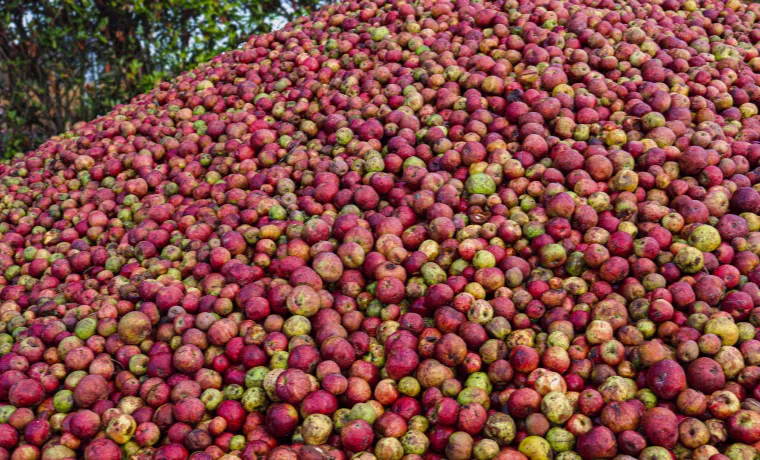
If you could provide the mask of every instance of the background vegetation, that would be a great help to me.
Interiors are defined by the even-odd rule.
[[[265,32],[295,17],[306,14],[318,4],[320,0],[116,0],[2,0],[0,8],[0,159],[33,149],[48,137],[67,130],[78,121],[85,121],[107,112],[114,106],[152,88],[154,84],[236,46],[252,34]]]

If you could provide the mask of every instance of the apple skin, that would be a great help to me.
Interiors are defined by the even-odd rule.
[[[747,444],[753,444],[760,441],[760,414],[750,410],[740,410],[729,418],[726,425],[727,431],[729,436],[736,441]]]
[[[654,407],[647,411],[642,420],[642,429],[650,444],[656,446],[660,446],[669,449],[673,448],[676,444],[678,440],[678,420],[675,414],[671,410],[661,407]]]
[[[722,367],[713,359],[706,357],[700,357],[690,363],[687,370],[687,380],[690,388],[700,391],[706,395],[709,395],[716,391],[722,389],[725,384],[725,376]]]
[[[687,385],[687,381],[685,373],[682,367],[675,361],[666,359],[657,363],[650,368],[647,373],[647,382],[649,387],[659,398],[667,400],[674,399]]]
[[[596,426],[589,431],[578,438],[577,447],[578,454],[585,460],[606,459],[615,457],[617,453],[617,441],[615,435],[610,429],[603,426]]]

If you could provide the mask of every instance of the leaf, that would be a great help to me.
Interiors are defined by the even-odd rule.
[[[295,12],[284,11],[280,2],[237,0],[5,0],[0,12],[1,27],[9,43],[32,43],[31,47],[19,46],[8,59],[0,60],[0,71],[9,74],[16,83],[12,88],[0,81],[0,103],[5,111],[0,130],[0,156],[17,152],[14,146],[34,147],[36,143],[79,121],[107,112],[117,103],[127,101],[141,92],[151,90],[157,83],[194,67],[235,46],[255,32],[269,30],[273,21],[308,11],[316,3],[312,0],[297,0]],[[50,106],[54,104],[64,120],[56,121]],[[23,17],[24,30],[17,30],[15,22]],[[66,98],[66,104],[56,99],[55,94]]]

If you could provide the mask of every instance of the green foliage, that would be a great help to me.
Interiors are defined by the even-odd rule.
[[[155,84],[239,44],[252,34],[270,31],[274,20],[288,20],[309,12],[321,0],[291,0],[285,3],[274,0],[35,0],[4,0],[0,9],[0,158],[32,149],[45,139],[70,128],[77,122],[91,119],[107,112],[115,105],[152,88]]]

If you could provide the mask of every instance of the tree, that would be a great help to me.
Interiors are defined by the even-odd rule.
[[[251,34],[269,31],[276,20],[288,20],[307,13],[319,4],[319,0],[262,1],[214,0],[5,0],[0,12],[0,157],[30,150],[47,138],[68,129],[78,121],[88,120],[108,111],[115,105],[152,88],[156,83],[238,45]]]

